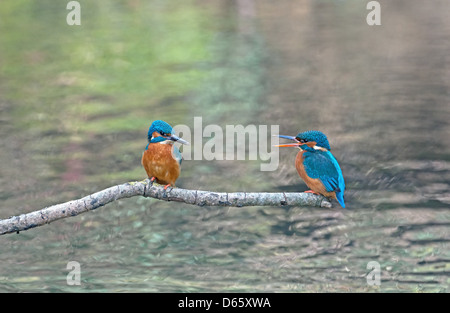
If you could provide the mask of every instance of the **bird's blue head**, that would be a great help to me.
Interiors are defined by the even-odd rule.
[[[299,147],[303,149],[304,147],[309,149],[318,148],[322,148],[327,150],[331,150],[328,140],[325,134],[319,131],[313,130],[309,130],[311,131],[307,131],[300,133],[294,137],[293,136],[277,135],[281,138],[289,139],[295,141],[295,143],[290,144],[276,145],[282,147]]]
[[[167,141],[174,142],[179,142],[183,144],[189,144],[188,142],[176,136],[174,132],[172,127],[166,122],[161,120],[155,120],[151,125],[148,132],[148,139],[149,143],[155,143]]]
[[[309,130],[311,131],[306,131],[298,134],[295,138],[301,143],[316,142],[316,146],[324,148],[328,150],[331,150],[328,140],[326,135],[319,131],[313,130]]]

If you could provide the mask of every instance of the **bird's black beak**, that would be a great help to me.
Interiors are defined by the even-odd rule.
[[[299,141],[295,138],[297,137],[292,136],[280,135],[278,135],[278,137],[291,140],[295,141]]]
[[[182,143],[180,144],[190,145],[190,143],[185,140],[184,140],[173,134],[169,136],[168,135],[167,139],[172,141]]]

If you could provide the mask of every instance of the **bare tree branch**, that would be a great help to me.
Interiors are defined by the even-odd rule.
[[[161,185],[153,184],[147,179],[146,180],[137,182],[131,182],[111,187],[80,199],[52,206],[36,211],[0,220],[0,235],[27,230],[36,227],[44,225],[59,219],[77,215],[97,208],[119,199],[137,196],[149,197],[161,200],[182,202],[187,204],[203,206],[223,206],[232,207],[255,206],[284,206],[288,205],[303,206],[310,206],[331,208],[331,203],[325,198],[318,195],[307,193],[258,193],[254,192],[248,193],[244,192],[228,193],[208,191],[192,190],[177,188],[165,190]]]

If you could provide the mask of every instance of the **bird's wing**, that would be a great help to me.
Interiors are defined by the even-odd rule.
[[[181,165],[182,161],[182,155],[179,149],[175,146],[174,145],[172,150],[173,152],[173,156],[176,161]]]
[[[303,165],[308,176],[312,178],[320,179],[323,184],[328,192],[337,191],[341,191],[339,185],[339,172],[335,165],[333,161],[326,152],[317,151],[315,152],[311,152],[305,153],[305,157]]]

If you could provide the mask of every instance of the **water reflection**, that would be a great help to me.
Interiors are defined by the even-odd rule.
[[[72,29],[64,24],[63,14],[51,1],[27,2],[2,1],[0,5],[0,139],[2,148],[0,171],[2,218],[77,198],[115,184],[146,177],[139,163],[150,121],[159,118],[174,124],[191,124],[194,116],[202,116],[204,124],[280,125],[280,133],[293,133],[315,128],[325,132],[346,176],[348,210],[299,208],[200,208],[136,198],[119,201],[93,212],[15,235],[0,237],[0,291],[321,291],[448,291],[450,150],[447,136],[449,132],[450,26],[447,1],[410,1],[380,2],[382,7],[382,27],[370,27],[365,24],[366,8],[357,1],[306,1],[301,3],[243,0],[234,2],[218,1],[200,6],[195,1],[146,3],[135,1],[82,3],[82,27]],[[184,188],[236,191],[300,191],[306,189],[293,167],[295,152],[280,150],[280,167],[274,172],[259,172],[259,161],[185,161],[179,183]],[[81,263],[82,287],[67,286],[65,266],[71,259]],[[367,262],[376,261],[381,264],[382,284],[379,288],[366,285]]]

